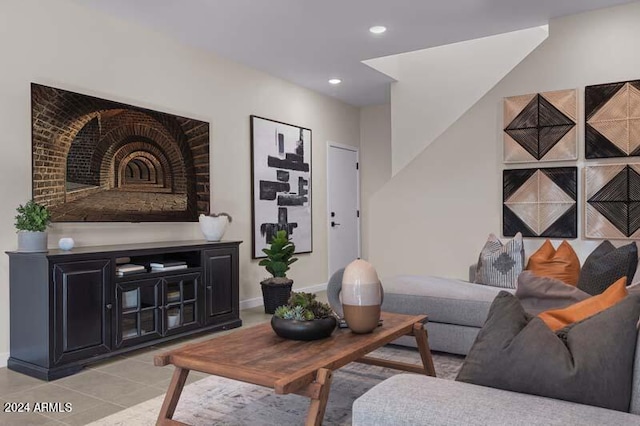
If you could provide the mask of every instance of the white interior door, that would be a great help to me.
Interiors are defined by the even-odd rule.
[[[344,267],[354,260],[360,257],[359,183],[358,156],[358,150],[355,148],[329,142],[328,147],[327,164],[328,216],[328,251],[329,277],[337,270]]]

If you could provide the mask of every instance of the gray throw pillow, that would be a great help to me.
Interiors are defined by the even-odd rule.
[[[638,262],[638,250],[637,245],[633,243],[617,248],[609,241],[605,240],[588,256],[581,270],[577,286],[581,290],[592,295],[596,295],[602,293],[612,284],[623,277],[627,276],[627,284],[631,284],[637,268]]]
[[[539,276],[530,271],[525,271],[519,275],[515,294],[521,303],[526,312],[532,315],[537,315],[542,312],[553,309],[561,309],[591,297],[589,294],[571,285],[565,283],[555,278]]]
[[[521,233],[517,233],[515,237],[504,244],[493,234],[491,233],[480,254],[476,269],[475,278],[475,283],[498,287],[515,289],[518,275],[524,270],[524,247]]]
[[[631,295],[610,308],[560,331],[561,337],[548,328],[543,321],[526,313],[515,296],[503,291],[497,296],[492,305],[486,322],[473,345],[458,375],[456,380],[505,390],[542,396],[621,411],[628,411],[631,397],[634,358],[637,333],[636,325],[640,314],[640,296]]]

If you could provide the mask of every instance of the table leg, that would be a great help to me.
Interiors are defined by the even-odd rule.
[[[428,342],[428,334],[426,328],[423,323],[415,323],[413,327],[413,333],[416,339],[417,345],[422,361],[424,367],[426,371],[428,376],[436,377],[435,369],[431,353]]]
[[[156,425],[174,425],[183,424],[172,419],[179,399],[187,378],[189,371],[190,370],[176,367],[159,414]]]
[[[316,374],[316,379],[314,383],[320,385],[318,396],[311,399],[311,401],[305,425],[308,426],[321,426],[325,412],[329,395],[330,388],[332,377],[332,371],[321,367]]]

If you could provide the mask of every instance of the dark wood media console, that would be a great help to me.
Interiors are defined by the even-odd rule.
[[[76,373],[87,364],[147,346],[204,331],[214,331],[239,327],[242,323],[239,317],[239,279],[238,242],[179,241],[169,242],[75,248],[70,251],[54,250],[44,253],[7,252],[10,258],[10,356],[7,368],[45,380],[52,380]],[[149,268],[149,263],[175,260],[186,263],[187,269],[145,272],[124,276],[116,276],[116,264],[129,257],[128,263],[141,264]]]

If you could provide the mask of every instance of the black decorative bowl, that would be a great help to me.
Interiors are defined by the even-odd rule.
[[[273,316],[271,320],[271,325],[276,334],[283,338],[295,340],[309,341],[321,339],[329,337],[334,330],[337,324],[336,319],[332,317],[307,321],[290,320],[280,318]]]

